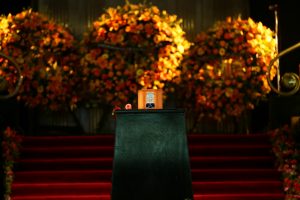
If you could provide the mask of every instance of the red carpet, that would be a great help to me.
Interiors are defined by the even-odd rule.
[[[97,136],[55,136],[25,137],[23,140],[23,146],[19,163],[16,168],[15,177],[12,190],[12,200],[110,200],[113,151],[114,139],[114,135],[99,135]],[[271,152],[271,148],[267,136],[263,135],[188,135],[189,144],[194,194],[194,200],[283,200],[284,198],[279,172],[274,168],[274,159]]]

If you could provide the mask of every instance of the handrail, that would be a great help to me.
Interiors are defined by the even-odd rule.
[[[0,100],[3,100],[11,98],[15,96],[18,92],[21,85],[23,81],[23,77],[22,75],[20,66],[9,56],[5,55],[4,53],[0,52],[0,57],[2,57],[6,59],[13,64],[13,65],[16,69],[18,73],[19,77],[18,76],[18,81],[15,89],[12,93],[5,95],[0,95]],[[0,82],[1,84],[1,80],[0,78]]]
[[[272,66],[274,65],[275,61],[284,55],[300,47],[300,42],[299,42],[295,44],[286,49],[279,53],[276,57],[271,60],[269,66],[268,64],[267,73],[267,80],[269,85],[273,91],[280,95],[285,96],[290,96],[296,93],[297,93],[300,88],[300,82],[299,77],[296,73],[290,72],[287,74],[289,75],[296,79],[296,84],[294,88],[290,91],[285,92],[281,91],[280,91],[275,87],[274,86],[271,81],[270,76],[270,71]]]

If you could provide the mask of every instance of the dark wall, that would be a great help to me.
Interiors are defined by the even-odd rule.
[[[0,3],[0,15],[2,14],[6,15],[10,13],[13,14],[15,14],[23,10],[23,8],[27,8],[31,6],[31,1],[33,0],[1,0]]]
[[[279,48],[279,52],[280,52],[300,41],[300,26],[298,22],[300,18],[299,6],[299,1],[272,0],[250,0],[250,14],[252,18],[256,21],[261,21],[265,25],[269,27],[273,30],[275,30],[275,20],[274,11],[269,10],[269,6],[276,4],[278,5],[278,30]],[[298,67],[300,63],[300,48],[285,55],[280,58],[280,65],[281,75],[285,72],[292,71],[298,74],[299,70]]]
[[[249,0],[250,4],[250,15],[253,20],[257,22],[260,21],[266,26],[274,30],[274,12],[269,9],[270,4],[271,5],[278,4],[278,0],[258,0],[260,1],[254,0]]]
[[[283,50],[295,44],[300,41],[300,28],[299,21],[300,17],[299,6],[299,1],[280,1],[279,8],[279,16],[280,22],[279,20],[280,26],[279,39],[280,45],[278,49]],[[292,71],[296,73],[299,73],[300,56],[300,48],[296,49],[296,50],[284,55],[280,60],[280,64],[282,72],[288,71]]]

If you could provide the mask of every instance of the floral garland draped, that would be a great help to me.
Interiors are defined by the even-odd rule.
[[[266,97],[270,90],[266,77],[267,67],[271,60],[276,55],[274,33],[260,22],[256,23],[250,18],[246,20],[239,18],[235,19],[227,18],[226,20],[217,22],[214,26],[207,31],[198,34],[194,43],[191,47],[182,65],[182,72],[184,83],[186,99],[193,99],[194,101],[191,105],[195,111],[218,120],[221,120],[229,116],[239,116],[247,110],[253,109],[258,102]],[[271,73],[272,79],[275,75],[277,66],[273,66]]]
[[[79,76],[76,68],[79,62],[75,44],[75,39],[69,31],[41,14],[29,9],[15,15],[1,16],[0,21],[0,51],[11,57],[20,65],[24,81],[20,88],[17,99],[23,101],[28,107],[36,107],[38,106],[52,110],[57,110],[65,105],[73,107],[76,105],[78,96],[74,93],[74,86],[76,86]],[[14,90],[17,78],[13,75],[13,67],[7,63],[5,59],[0,60],[1,67],[0,72],[0,76],[5,77],[10,77],[8,80],[8,90]]]
[[[272,144],[272,149],[277,159],[277,165],[278,169],[282,174],[283,183],[284,191],[286,195],[284,200],[295,200],[300,198],[300,170],[299,161],[300,157],[299,150],[296,146],[295,139],[293,135],[293,130],[287,125],[268,132],[270,136]],[[300,127],[298,124],[298,130]]]
[[[180,70],[179,66],[184,54],[189,47],[189,43],[185,38],[185,33],[181,27],[181,20],[175,15],[170,15],[165,11],[161,11],[155,6],[144,4],[131,4],[128,2],[123,6],[111,7],[106,9],[104,14],[94,21],[92,29],[87,33],[82,43],[83,58],[81,62],[84,68],[83,76],[87,83],[87,89],[93,98],[112,105],[121,105],[129,102],[133,102],[136,98],[137,90],[141,88],[163,88],[165,92],[175,91],[171,84],[176,84],[180,82]]]
[[[4,175],[4,189],[3,193],[4,197],[4,200],[8,200],[10,199],[11,189],[14,177],[13,168],[17,158],[18,158],[19,154],[19,150],[21,143],[21,138],[17,133],[16,131],[9,127],[8,127],[2,132],[1,132],[3,140],[2,139],[1,144],[3,160],[4,161],[1,167],[3,167]]]

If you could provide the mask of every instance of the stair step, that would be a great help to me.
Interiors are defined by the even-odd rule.
[[[271,193],[275,194],[277,193],[281,193],[282,189],[282,183],[279,181],[217,181],[219,182],[207,181],[203,182],[197,181],[193,181],[193,190],[196,191],[201,194],[220,194],[253,193],[257,194],[262,193]]]
[[[235,144],[233,145],[240,144],[270,144],[269,137],[267,134],[239,134],[241,135],[233,134],[188,134],[187,137],[189,144],[195,144],[202,145],[213,144],[217,145],[218,144]]]
[[[221,156],[193,156],[191,157],[190,158],[191,168],[194,169],[228,169],[233,167],[238,168],[244,169],[247,168],[255,168],[253,169],[261,168],[265,168],[263,169],[270,168],[274,168],[274,158],[271,156]]]
[[[43,147],[23,147],[21,150],[22,154],[22,158],[67,158],[86,157],[84,158],[91,157],[113,157],[114,149],[113,145],[107,146],[103,146],[100,145],[96,146],[61,146],[47,147],[49,146]]]
[[[112,157],[108,158],[103,158],[99,157],[101,158],[66,158],[44,159],[21,159],[19,160],[17,165],[16,166],[17,171],[26,170],[68,170],[87,169],[91,169],[89,170],[98,169],[112,169],[113,159]]]
[[[213,144],[207,144],[203,145],[195,144],[190,144],[189,147],[189,152],[190,156],[195,156],[193,155],[202,156],[233,156],[237,155],[250,156],[259,156],[257,155],[264,156],[268,156],[273,155],[271,149],[271,145],[267,144],[253,144],[255,145],[247,144],[221,144],[217,145]]]
[[[49,195],[47,194],[56,195],[62,194],[67,195],[69,194],[74,195],[92,195],[109,194],[111,191],[111,183],[109,182],[85,182],[81,183],[75,182],[67,182],[63,183],[59,182],[61,183],[17,183],[13,184],[12,189],[16,194],[21,195]]]
[[[12,200],[111,200],[111,199],[110,195],[73,195],[54,195],[48,194],[50,195],[34,195],[22,196],[14,196],[13,195]]]
[[[193,181],[230,181],[228,180],[237,181],[245,181],[254,180],[258,181],[273,180],[279,180],[281,175],[281,174],[278,170],[274,169],[242,169],[238,168],[236,169],[192,169],[192,177]]]
[[[284,194],[263,193],[262,194],[244,193],[246,194],[195,194],[194,196],[194,200],[283,200],[284,198]]]
[[[17,171],[15,174],[15,182],[20,183],[31,183],[52,182],[76,182],[81,181],[79,182],[100,181],[111,181],[112,173],[112,169],[104,170],[91,170],[87,169],[89,170],[59,170],[37,171]]]
[[[22,138],[22,146],[26,147],[28,146],[41,147],[50,146],[48,147],[53,147],[64,146],[62,147],[69,146],[76,146],[81,145],[92,146],[92,145],[96,146],[100,146],[105,145],[105,146],[110,145],[114,145],[114,138],[115,140],[114,134],[107,134],[103,135],[92,135],[72,136],[26,136]]]

